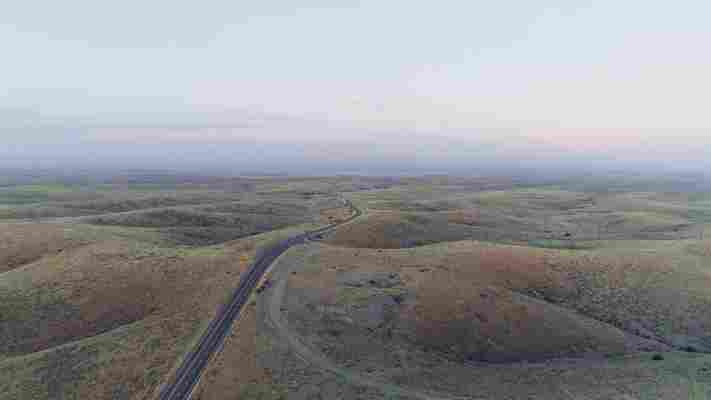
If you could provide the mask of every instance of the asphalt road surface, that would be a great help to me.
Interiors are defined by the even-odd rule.
[[[194,390],[210,360],[222,345],[231,328],[234,321],[239,315],[243,307],[247,302],[251,294],[271,264],[282,254],[292,246],[304,243],[308,240],[317,240],[324,234],[334,229],[338,226],[351,221],[362,214],[351,203],[350,206],[354,212],[350,218],[342,222],[334,224],[284,240],[270,247],[259,253],[251,267],[242,277],[229,302],[218,310],[216,317],[212,320],[196,346],[185,358],[175,375],[161,391],[159,400],[186,400],[190,399]]]

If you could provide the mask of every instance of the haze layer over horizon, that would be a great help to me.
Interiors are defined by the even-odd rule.
[[[78,162],[119,164],[133,162],[146,166],[195,165],[272,165],[346,169],[365,163],[411,168],[421,166],[444,169],[484,163],[650,165],[665,169],[705,170],[711,154],[711,114],[706,110],[711,92],[711,54],[705,50],[711,40],[711,3],[691,0],[675,2],[649,1],[452,1],[441,3],[418,1],[266,1],[254,3],[219,1],[207,4],[159,0],[148,3],[131,0],[110,5],[93,2],[49,3],[32,0],[7,5],[0,16],[0,46],[5,50],[0,85],[0,132],[6,145],[0,151],[1,165],[67,165]]]

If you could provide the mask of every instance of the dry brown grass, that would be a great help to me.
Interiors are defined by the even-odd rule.
[[[0,326],[3,337],[0,343],[0,390],[0,399],[84,398],[91,399],[144,398],[154,393],[204,327],[237,284],[244,265],[249,263],[259,247],[274,239],[274,234],[226,243],[222,246],[194,249],[159,248],[128,240],[108,239],[40,259],[32,264],[0,275],[0,311],[3,315]]]
[[[320,223],[326,225],[330,224],[339,223],[347,219],[352,215],[352,210],[348,207],[339,207],[337,208],[331,208],[325,209],[320,211],[319,216]]]
[[[444,285],[438,284],[436,279],[429,279],[426,285],[417,288],[417,299],[406,316],[415,323],[411,339],[424,346],[449,353],[456,358],[494,362],[501,362],[525,360],[537,360],[591,353],[622,353],[628,350],[625,335],[613,327],[591,320],[549,303],[538,301],[503,288],[494,286],[484,287],[467,284]]]
[[[470,236],[470,228],[466,225],[455,223],[449,223],[450,215],[436,213],[428,215],[411,213],[385,212],[381,213],[374,213],[337,229],[327,240],[328,243],[346,247],[369,248],[383,248],[387,249],[406,248],[432,243],[454,240],[460,240]]]
[[[659,256],[598,254],[591,252],[570,252],[468,242],[458,242],[411,249],[388,250],[356,249],[321,245],[317,262],[304,274],[291,277],[296,286],[319,293],[309,297],[326,306],[367,307],[370,301],[384,294],[407,299],[399,307],[399,330],[407,340],[463,358],[491,361],[535,360],[587,354],[604,354],[667,349],[667,345],[683,347],[678,340],[693,342],[710,331],[711,319],[704,311],[711,303],[711,283],[698,283],[705,276],[674,268],[672,259]],[[402,278],[402,286],[390,289],[344,287],[339,277],[355,271],[360,273],[395,272]],[[696,279],[699,289],[694,291],[679,285],[685,280]]]
[[[241,314],[239,320],[235,322],[231,331],[225,342],[223,349],[210,363],[193,397],[196,400],[220,400],[225,398],[226,394],[235,394],[232,398],[238,398],[253,387],[257,385],[269,386],[271,381],[271,376],[268,370],[261,367],[258,362],[260,333],[258,329],[256,306],[248,305]]]
[[[46,255],[55,254],[63,250],[79,246],[85,242],[69,238],[65,233],[63,226],[54,224],[0,224],[0,273],[10,270],[37,260]]]
[[[150,314],[163,314],[184,310],[193,310],[198,313],[207,311],[220,301],[225,292],[206,290],[213,285],[225,288],[225,278],[231,276],[235,279],[237,274],[230,270],[232,265],[231,260],[224,255],[220,258],[205,259],[201,257],[152,256],[144,257],[134,255],[135,245],[129,242],[109,241],[92,244],[35,262],[7,279],[17,279],[22,275],[31,279],[31,285],[7,290],[7,295],[17,299],[23,299],[28,308],[27,313],[16,314],[16,318],[5,319],[2,323],[7,336],[3,344],[12,356],[38,351],[70,341],[92,336],[144,318]],[[50,309],[63,312],[38,312],[47,306],[49,301],[57,306]],[[28,329],[28,324],[36,329]],[[196,293],[205,293],[198,297]]]
[[[673,283],[664,276],[678,273],[668,257],[563,251],[462,242],[429,246],[413,249],[383,250],[359,249],[320,245],[306,256],[293,255],[288,262],[297,266],[289,281],[288,310],[289,326],[307,343],[320,350],[340,366],[381,377],[400,384],[436,387],[448,393],[455,393],[457,385],[472,398],[628,398],[694,398],[690,391],[708,390],[708,355],[665,351],[662,361],[655,361],[652,354],[642,350],[666,351],[667,346],[633,337],[631,329],[622,329],[599,320],[591,311],[573,308],[572,300],[593,304],[608,295],[607,288],[646,288],[652,292]],[[368,285],[368,277],[379,272],[398,274],[402,284],[384,288],[380,285]],[[401,303],[390,302],[399,312],[394,319],[379,319],[378,315],[383,296],[399,297]],[[645,306],[654,312],[663,311],[664,299],[642,296]],[[506,362],[502,363],[452,363],[439,357],[443,353],[452,358]],[[638,297],[634,295],[626,298],[610,295],[615,305],[606,308],[625,310],[624,303]],[[349,284],[354,274],[363,274],[362,287]],[[539,363],[510,363],[505,361],[546,359]],[[696,310],[697,319],[704,319],[707,307]],[[551,359],[571,355],[574,359]],[[598,296],[589,297],[588,289]]]
[[[468,208],[466,209],[460,209],[447,212],[447,219],[449,223],[457,224],[472,225],[477,225],[481,223],[481,212],[479,208]]]

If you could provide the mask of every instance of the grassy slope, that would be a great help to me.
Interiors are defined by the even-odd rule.
[[[532,360],[590,352],[615,353],[646,346],[651,349],[664,347],[647,341],[631,338],[618,328],[582,315],[548,300],[567,298],[575,291],[567,277],[545,264],[542,252],[523,248],[490,246],[466,242],[428,246],[406,250],[377,251],[362,249],[351,250],[335,247],[324,247],[317,258],[322,270],[314,264],[313,272],[299,281],[316,291],[334,287],[338,288],[331,301],[339,307],[369,308],[371,301],[380,302],[388,296],[405,305],[399,308],[397,328],[403,336],[424,346],[452,353],[455,358],[467,358],[493,361]],[[374,274],[396,272],[403,283],[390,288],[373,287],[364,277],[365,283],[356,285],[340,282],[341,277],[350,274]]]
[[[0,275],[1,321],[0,372],[0,399],[71,398],[140,398],[153,392],[229,293],[237,284],[241,263],[248,262],[260,246],[309,226],[300,226],[210,247],[192,248],[168,247],[155,232],[137,230],[132,237],[132,229],[107,230],[98,227],[73,225],[73,235],[94,237],[94,241],[78,248],[44,257],[34,262]]]
[[[544,214],[553,214],[549,223],[558,233],[583,224],[581,238],[594,238],[599,215],[613,222],[602,241],[594,240],[594,252],[546,251],[516,246],[486,245],[474,242],[450,243],[380,253],[365,249],[333,248],[333,266],[401,268],[407,284],[398,290],[344,288],[335,298],[343,302],[367,302],[374,296],[412,294],[413,309],[402,315],[403,329],[429,346],[445,349],[462,345],[462,325],[469,334],[498,340],[495,346],[480,340],[464,351],[499,360],[514,359],[532,348],[529,359],[590,351],[617,353],[622,343],[621,332],[635,333],[678,346],[703,346],[698,339],[708,328],[708,244],[687,240],[648,241],[644,238],[682,238],[690,236],[689,224],[702,224],[711,205],[706,197],[622,193],[595,197],[593,205],[585,194],[545,189],[476,193],[461,187],[414,183],[406,186],[349,194],[356,204],[370,212],[375,224],[367,223],[357,228],[375,236],[365,247],[396,247],[420,234],[423,243],[460,238],[465,229],[486,231],[490,240],[522,242],[539,239]],[[150,393],[205,323],[207,316],[236,282],[227,278],[240,254],[253,252],[257,242],[268,235],[202,248],[175,247],[175,226],[166,227],[164,215],[158,215],[158,226],[146,227],[72,225],[69,233],[48,232],[30,252],[25,246],[33,241],[14,241],[15,254],[35,254],[12,264],[0,278],[8,337],[0,363],[0,398],[73,398],[126,398]],[[186,207],[200,219],[206,214],[303,215],[303,204],[312,202],[314,193],[356,187],[337,182],[302,182],[263,183],[258,198],[248,199],[221,191],[192,188],[131,186],[116,201],[116,185],[88,193],[46,187],[20,190],[22,202],[6,199],[0,210],[1,215],[86,215],[160,207]],[[570,328],[559,338],[554,330],[537,335],[539,324]],[[365,235],[354,230],[340,243],[352,246]],[[482,321],[477,332],[462,324],[471,317]],[[262,207],[263,199],[289,199],[274,206]],[[446,333],[427,344],[433,326]],[[517,339],[523,334],[534,342],[521,346]],[[170,301],[175,293],[183,293],[184,302]],[[524,321],[510,333],[510,320]],[[483,292],[498,305],[493,308],[484,300]],[[326,207],[313,203],[307,209],[318,211]],[[198,227],[213,234],[219,226]],[[448,235],[451,225],[455,225],[456,235]],[[441,290],[446,284],[458,290]],[[57,246],[67,250],[56,255]],[[492,232],[505,232],[497,239]],[[219,242],[230,237],[219,234]]]
[[[386,214],[372,214],[340,229],[327,239],[328,243],[351,247],[382,248],[393,248],[410,247],[437,242],[463,239],[471,235],[471,231],[466,225],[450,223],[446,215],[430,215],[394,213]]]
[[[350,232],[339,232],[333,242],[354,247],[402,247],[398,241],[408,244],[408,234],[421,243],[467,238],[479,240],[524,244],[540,247],[581,248],[595,247],[600,240],[669,240],[694,238],[704,229],[706,214],[711,215],[711,208],[702,195],[693,195],[625,192],[617,193],[587,193],[567,191],[559,188],[551,189],[547,187],[475,192],[462,192],[456,188],[429,186],[405,187],[356,193],[351,196],[355,204],[371,214],[371,222],[362,222],[360,228],[352,227]],[[419,227],[408,224],[400,216],[416,215],[431,221],[421,223]],[[435,222],[445,220],[445,224]]]
[[[711,304],[711,259],[694,252],[699,243],[692,241],[645,241],[629,245],[580,252],[531,249],[527,247],[498,245],[475,242],[446,243],[413,249],[375,253],[377,259],[368,261],[372,265],[405,265],[407,273],[431,293],[433,300],[453,296],[457,292],[485,308],[487,302],[476,299],[472,294],[489,286],[503,289],[509,303],[521,302],[518,296],[522,295],[557,305],[611,325],[628,332],[681,348],[690,346],[711,351],[711,318],[706,311]],[[372,251],[358,248],[355,252],[343,249],[338,257],[348,257],[358,254],[357,258],[366,259]],[[440,301],[444,305],[454,302]],[[516,294],[513,299],[508,291]]]
[[[377,342],[387,336],[385,327],[378,327],[372,311],[402,301],[409,311],[402,313],[402,332],[423,344],[446,352],[463,345],[492,360],[535,359],[593,351],[608,357],[592,361],[533,364],[489,364],[475,370],[456,368],[442,360],[391,378],[396,381],[437,382],[438,390],[451,391],[456,387],[476,398],[506,398],[516,394],[537,398],[636,398],[701,399],[711,383],[711,357],[696,353],[666,352],[663,361],[653,361],[650,354],[633,352],[646,346],[629,347],[634,342],[662,350],[659,341],[678,346],[689,343],[689,336],[709,332],[697,324],[707,319],[704,305],[709,292],[706,267],[711,245],[684,238],[693,236],[688,227],[699,222],[677,209],[708,207],[703,201],[675,204],[679,199],[663,196],[656,205],[645,198],[620,207],[619,200],[635,196],[623,193],[614,198],[597,195],[592,203],[586,194],[568,192],[565,188],[509,192],[513,202],[483,201],[477,193],[420,185],[349,194],[355,204],[369,212],[368,222],[332,237],[340,247],[326,246],[292,280],[292,292],[306,297],[294,300],[309,317],[292,315],[292,323],[310,327],[302,332],[311,340],[321,340],[330,357],[357,368],[370,365],[377,370],[385,352],[398,359],[397,345]],[[376,250],[368,247],[401,247],[395,226],[402,226],[404,214],[436,219],[445,216],[452,223],[473,226],[475,221],[489,230],[488,240],[499,240],[499,244],[475,242],[443,243],[408,249]],[[554,215],[550,224],[560,232],[588,223],[576,245],[586,251],[549,250],[503,245],[500,241],[550,246],[551,240],[538,244],[544,214]],[[354,286],[344,285],[343,275],[353,272],[397,271],[404,284],[388,287]],[[399,232],[406,238],[424,231],[428,238],[439,238],[442,232],[426,232],[436,225],[425,223],[422,231],[406,226]],[[616,222],[599,238],[595,228],[597,221]],[[313,325],[303,321],[324,314],[333,313]],[[368,350],[378,343],[372,356],[381,360],[369,365]],[[357,340],[339,351],[350,338],[367,338],[368,346]],[[523,227],[531,233],[525,236],[511,235]],[[571,246],[567,239],[555,239],[562,248]],[[652,341],[641,339],[634,335],[648,335]],[[491,233],[503,229],[500,239]],[[476,331],[469,322],[480,321]],[[350,361],[343,353],[356,355]],[[363,234],[374,237],[363,242]]]
[[[37,260],[44,256],[58,253],[66,249],[74,248],[87,242],[78,238],[70,237],[62,226],[46,224],[0,224],[0,273],[17,268]]]
[[[619,248],[611,252],[581,252],[530,249],[523,247],[461,242],[394,250],[355,249],[322,245],[304,260],[290,259],[290,263],[304,263],[290,279],[289,324],[309,342],[343,365],[398,381],[429,385],[439,390],[467,392],[483,398],[502,398],[527,394],[535,398],[557,399],[582,398],[616,398],[627,392],[638,398],[695,399],[711,387],[711,356],[697,353],[664,352],[664,361],[653,361],[651,353],[637,353],[638,349],[662,351],[664,346],[632,337],[631,330],[597,320],[601,310],[626,318],[634,316],[641,320],[649,317],[642,305],[653,312],[666,310],[668,299],[648,297],[635,304],[636,297],[613,297],[613,303],[597,309],[574,308],[571,304],[594,305],[596,296],[588,297],[589,290],[605,297],[607,293],[591,285],[592,280],[578,280],[579,273],[611,271],[595,277],[617,288],[622,281],[611,265],[630,266],[626,257],[630,248]],[[663,292],[666,287],[678,288],[679,277],[696,281],[699,275],[685,270],[683,247],[675,243],[646,242],[647,249],[678,256],[674,279],[661,279],[651,286],[661,267],[643,258],[624,278],[628,288]],[[468,352],[475,361],[548,360],[539,364],[477,364],[474,370],[431,357],[436,353],[448,354],[448,358],[462,359]],[[709,318],[703,309],[678,309],[678,315],[691,312],[689,322]],[[592,359],[554,361],[549,357],[591,355]],[[708,297],[711,285],[698,283],[697,291]],[[396,273],[398,277],[389,284],[379,273]],[[680,323],[675,329],[689,329]],[[635,342],[644,346],[629,347]]]

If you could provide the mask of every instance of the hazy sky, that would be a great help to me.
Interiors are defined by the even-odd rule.
[[[80,0],[57,2],[26,0],[5,3],[0,14],[0,134],[8,138],[14,157],[20,160],[35,149],[29,145],[80,142],[123,144],[139,143],[252,143],[289,145],[296,143],[341,143],[361,157],[373,152],[371,145],[380,142],[379,156],[447,158],[450,151],[461,158],[481,154],[511,157],[535,154],[545,158],[599,155],[607,159],[674,160],[700,163],[711,155],[711,23],[711,2],[690,0],[428,1],[406,0],[337,1],[188,1],[170,0],[103,2]],[[331,147],[311,155],[338,158]]]

